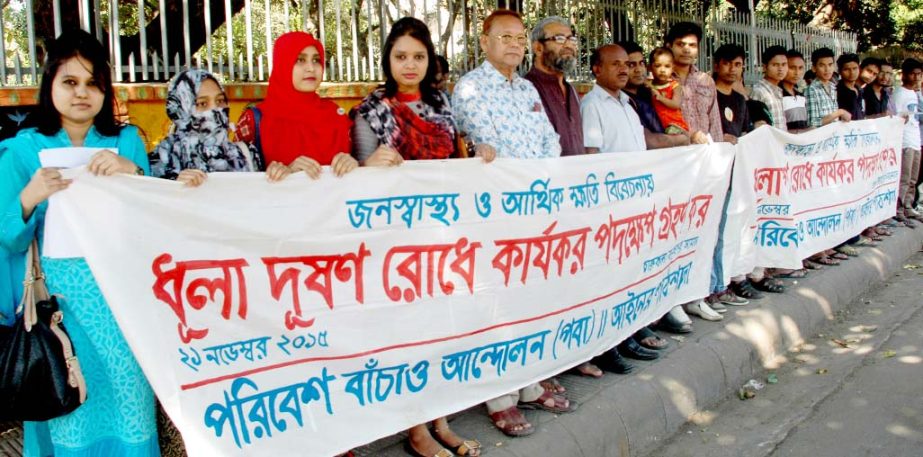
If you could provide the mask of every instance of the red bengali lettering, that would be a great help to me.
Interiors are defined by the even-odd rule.
[[[152,287],[155,297],[170,306],[179,320],[178,331],[180,339],[187,344],[192,340],[205,338],[208,333],[208,328],[191,328],[187,322],[186,302],[193,310],[201,310],[210,302],[217,302],[216,294],[221,292],[221,315],[223,319],[229,320],[236,301],[237,314],[240,319],[246,319],[248,303],[246,281],[243,270],[249,264],[243,259],[178,261],[171,270],[163,267],[173,262],[173,258],[170,254],[164,253],[154,259],[151,267],[156,279]],[[188,277],[190,272],[205,272],[206,270],[221,274],[216,277]],[[237,283],[236,294],[233,286],[235,279]]]
[[[423,296],[423,288],[425,284],[427,296],[434,297],[436,282],[444,295],[452,295],[456,289],[455,283],[446,279],[446,269],[463,279],[470,293],[473,293],[476,252],[481,246],[480,242],[469,243],[467,237],[463,237],[453,244],[444,244],[401,246],[390,249],[386,255],[382,275],[385,293],[393,301],[403,300],[409,303]],[[393,284],[392,274],[394,273],[410,282],[411,286],[403,289]],[[393,267],[392,263],[404,256],[407,256]],[[452,262],[447,260],[454,256]]]
[[[341,254],[286,257],[262,257],[269,276],[271,294],[275,300],[280,301],[285,290],[289,289],[292,299],[292,308],[286,311],[284,319],[285,326],[290,330],[300,327],[310,327],[315,321],[315,317],[305,317],[301,297],[302,290],[299,284],[302,273],[306,273],[303,283],[306,290],[320,294],[329,310],[334,308],[333,279],[343,283],[353,280],[355,302],[364,303],[363,268],[365,259],[372,254],[362,242],[357,251]],[[279,266],[284,267],[281,272],[277,271]]]

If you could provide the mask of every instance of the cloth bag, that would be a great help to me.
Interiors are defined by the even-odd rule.
[[[39,260],[37,243],[34,239],[26,255],[26,268],[23,295],[17,311],[18,317],[14,326],[0,328],[0,408],[0,421],[24,420],[29,421],[43,421],[68,414],[85,402],[87,394],[86,384],[70,339],[62,323],[63,315],[59,308],[56,297],[49,295]]]

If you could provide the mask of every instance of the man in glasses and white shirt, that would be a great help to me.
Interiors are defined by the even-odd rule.
[[[531,82],[517,74],[516,70],[522,63],[529,40],[520,15],[512,10],[499,9],[485,19],[479,43],[486,57],[485,62],[462,77],[455,86],[453,97],[453,109],[459,130],[468,136],[469,143],[476,143],[475,149],[494,148],[499,158],[534,158],[557,157],[561,155],[559,136],[550,122],[538,92]],[[521,412],[519,408],[540,409],[555,413],[565,413],[575,410],[574,406],[554,384],[547,390],[537,382],[519,390],[486,402],[487,409],[495,426],[509,436],[524,436],[536,431]]]
[[[548,118],[538,92],[532,83],[518,75],[516,70],[522,63],[529,40],[519,14],[511,10],[499,9],[485,19],[479,43],[487,59],[480,66],[464,75],[455,86],[452,102],[452,107],[460,131],[464,132],[474,144],[494,147],[497,158],[534,158],[557,157],[562,154],[558,136]]]

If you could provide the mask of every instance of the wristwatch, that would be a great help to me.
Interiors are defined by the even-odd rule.
[[[139,167],[141,166],[136,166],[136,168],[134,174],[140,176],[144,176],[145,174],[143,168]]]

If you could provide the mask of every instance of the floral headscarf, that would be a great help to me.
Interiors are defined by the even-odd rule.
[[[197,69],[190,69],[180,73],[170,82],[166,104],[167,115],[173,122],[172,132],[157,145],[152,158],[152,175],[168,179],[175,179],[183,169],[197,169],[207,172],[223,172],[252,171],[246,157],[239,147],[230,141],[228,136],[229,118],[229,108],[218,108],[200,113],[196,111],[196,98],[202,83],[208,79],[215,81],[221,87],[214,76],[206,71]],[[255,168],[259,170],[259,163],[254,163]]]

